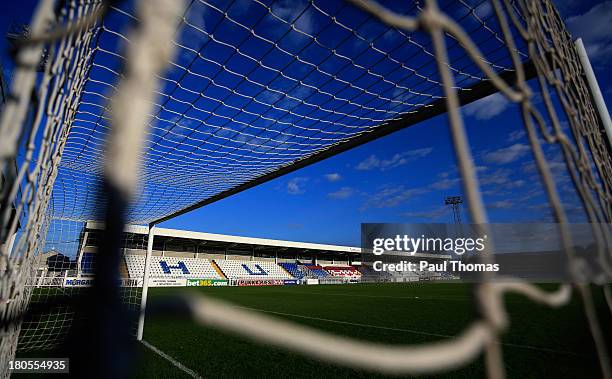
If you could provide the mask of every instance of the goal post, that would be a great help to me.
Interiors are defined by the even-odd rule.
[[[148,292],[150,273],[150,268],[153,246],[155,231],[155,225],[149,225],[148,230],[148,234],[147,247],[144,267],[141,297],[140,310],[138,322],[137,336],[137,340],[142,341],[143,337],[145,318],[146,308],[148,296]]]
[[[593,70],[584,44],[581,38],[575,40],[575,44],[582,68],[584,72],[589,89],[598,114],[602,124],[605,134],[607,138],[610,150],[612,153],[612,120],[599,86],[596,76]]]

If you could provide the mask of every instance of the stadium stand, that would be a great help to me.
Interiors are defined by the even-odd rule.
[[[373,270],[370,266],[363,265],[358,268],[362,275],[361,280],[363,282],[393,282],[393,276],[389,272],[385,271],[378,272]]]
[[[211,260],[202,258],[184,257],[163,257],[153,256],[151,264],[151,277],[161,277],[211,279],[225,279],[224,275],[229,279],[304,279],[308,278],[323,279],[356,279],[362,281],[380,281],[403,282],[457,279],[454,275],[446,273],[433,273],[418,270],[412,271],[380,273],[365,266],[358,267],[347,265],[303,265],[299,263],[284,262],[278,263],[263,261],[250,261],[230,259],[223,259]],[[121,277],[140,278],[144,270],[144,255],[126,254],[121,266]],[[83,253],[80,266],[80,275],[92,275],[95,269],[96,253]],[[44,273],[45,278],[53,277],[51,273]]]
[[[80,269],[82,274],[93,274],[94,272],[95,265],[96,261],[96,254],[94,253],[83,253],[81,263]]]
[[[315,265],[305,265],[304,267],[309,270],[308,271],[309,275],[314,277],[317,278],[325,278],[329,276],[329,273],[323,269],[323,267]]]
[[[208,279],[223,279],[215,269],[210,261],[206,259],[194,258],[162,257],[152,257],[150,268],[150,277],[178,277]],[[144,271],[145,257],[140,255],[125,255],[125,259],[130,277],[135,278],[141,277]]]
[[[292,276],[298,279],[302,279],[306,276],[305,275],[300,268],[298,264],[294,263],[282,262],[284,263],[279,263],[279,265],[289,272]]]
[[[274,279],[293,279],[293,277],[286,271],[274,262],[252,261],[245,261],[225,260],[219,259],[214,261],[226,276],[229,279],[259,278]]]
[[[332,276],[336,277],[353,278],[360,278],[361,274],[355,267],[351,266],[327,266],[322,268]]]
[[[408,282],[417,281],[421,280],[423,273],[419,271],[398,271],[400,272],[394,271],[396,272],[390,272],[393,281],[398,282]]]
[[[119,274],[121,278],[128,278],[130,277],[126,261],[124,259],[120,261]]]
[[[82,276],[91,276],[95,274],[97,254],[95,253],[86,252],[82,255],[78,274]],[[127,265],[125,260],[121,260],[119,269],[121,278],[126,278],[130,277]]]

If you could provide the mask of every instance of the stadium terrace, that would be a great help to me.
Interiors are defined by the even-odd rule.
[[[361,282],[364,274],[372,273],[361,262],[361,248],[355,247],[225,235],[163,228],[155,228],[155,241],[152,246],[149,285],[159,287],[192,286],[326,284]],[[75,287],[92,285],[102,228],[100,223],[90,221],[86,223],[79,235],[78,250],[72,257],[68,252],[50,250],[37,257],[36,277],[32,279],[37,287],[58,286]],[[124,253],[120,268],[122,286],[142,286],[146,252],[147,227],[131,225],[126,227]],[[406,276],[390,274],[384,281],[417,281],[422,270],[411,270]],[[425,258],[442,261],[450,256],[421,253],[414,258]]]

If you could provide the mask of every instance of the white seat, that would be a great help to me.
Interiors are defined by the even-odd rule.
[[[227,277],[231,279],[259,278],[264,279],[292,279],[293,277],[285,270],[277,264],[273,262],[257,261],[240,261],[219,259],[214,261]]]
[[[212,265],[211,261],[207,259],[187,257],[189,258],[171,257],[151,257],[150,272],[149,277],[172,277],[200,279],[223,279]],[[130,278],[140,278],[144,276],[145,260],[145,256],[139,255],[124,255]],[[165,265],[170,272],[165,271],[163,267]]]

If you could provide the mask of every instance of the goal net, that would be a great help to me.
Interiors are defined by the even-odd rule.
[[[6,373],[6,365],[17,349],[34,350],[62,345],[80,314],[74,307],[81,293],[93,283],[95,265],[108,254],[96,251],[92,239],[112,240],[107,248],[119,254],[111,271],[121,283],[117,290],[134,333],[142,298],[142,274],[128,273],[121,255],[147,251],[148,234],[129,233],[129,225],[153,225],[441,114],[445,114],[471,222],[486,225],[488,218],[460,107],[494,93],[517,105],[534,161],[568,257],[574,262],[568,212],[560,196],[559,169],[579,202],[585,221],[591,223],[599,246],[598,284],[606,283],[612,275],[608,224],[611,220],[612,148],[592,96],[578,52],[551,1],[520,0],[393,2],[388,5],[367,0],[278,2],[261,0],[175,2],[168,0],[110,3],[88,0],[62,2],[40,2],[32,20],[30,36],[18,42],[10,95],[3,107],[0,122],[1,197],[0,234],[0,307],[1,311],[0,372]],[[558,307],[569,300],[572,287],[581,295],[604,375],[610,375],[609,358],[585,278],[584,266],[572,266],[576,281],[549,294],[525,283],[478,283],[476,304],[481,315],[459,338],[432,346],[369,349],[360,341],[340,341],[311,331],[290,342],[269,328],[270,320],[203,299],[191,302],[189,308],[202,323],[246,334],[240,323],[252,322],[253,338],[342,364],[395,373],[427,373],[466,364],[483,352],[490,377],[504,376],[499,338],[509,326],[502,294],[517,291],[536,301]],[[545,154],[550,145],[561,153],[554,162]],[[94,222],[106,222],[105,228],[91,229]]]

